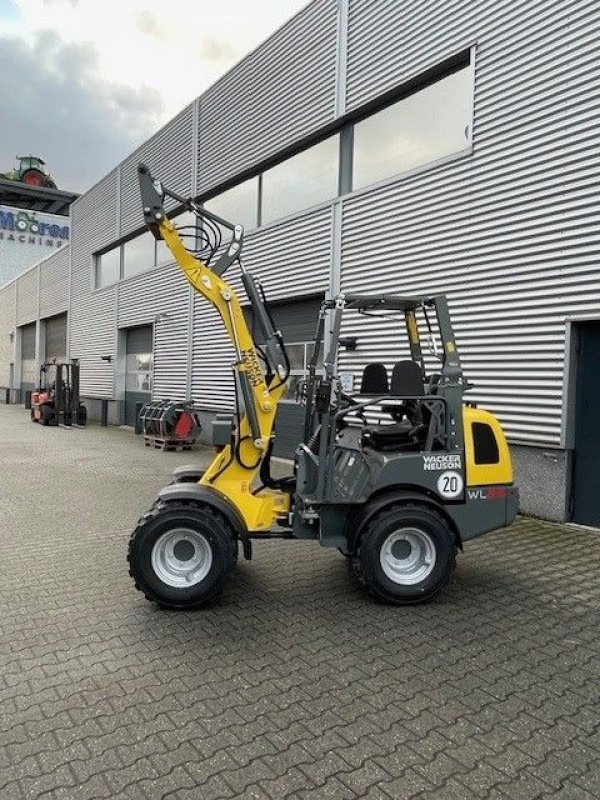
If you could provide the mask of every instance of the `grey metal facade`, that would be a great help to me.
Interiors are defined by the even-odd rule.
[[[467,377],[476,385],[470,397],[498,414],[513,444],[518,474],[524,484],[524,507],[546,516],[565,516],[569,463],[566,330],[569,318],[600,317],[600,277],[598,269],[597,107],[600,12],[589,0],[431,0],[315,0],[72,205],[72,245],[39,268],[0,291],[0,383],[8,383],[8,331],[37,317],[69,309],[69,355],[81,359],[82,394],[113,401],[116,421],[123,398],[123,331],[131,325],[154,324],[154,392],[157,397],[191,397],[209,411],[231,404],[230,351],[214,313],[202,299],[193,296],[173,266],[158,267],[103,289],[93,289],[93,254],[142,228],[134,165],[145,159],[167,185],[184,194],[218,191],[258,171],[281,155],[330,131],[337,121],[412,83],[461,53],[470,53],[473,82],[473,116],[470,143],[462,153],[340,197],[246,234],[245,263],[259,273],[271,299],[340,290],[448,293]],[[369,360],[397,360],[396,342],[388,330],[366,329],[358,321],[351,332],[360,338],[357,350],[343,355],[341,369],[358,374]]]

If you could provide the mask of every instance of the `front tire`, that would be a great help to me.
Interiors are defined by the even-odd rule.
[[[355,565],[362,581],[370,592],[381,601],[397,605],[423,603],[435,597],[448,582],[455,566],[456,547],[453,535],[445,518],[430,506],[407,503],[388,507],[375,516],[368,524],[360,540],[358,554]]]
[[[178,503],[159,503],[141,518],[130,540],[128,558],[130,575],[134,578],[137,589],[143,592],[146,598],[168,608],[181,609],[194,609],[205,605],[215,599],[221,592],[234,563],[237,543],[233,530],[222,516],[207,506]]]

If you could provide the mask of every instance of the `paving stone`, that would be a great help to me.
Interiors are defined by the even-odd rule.
[[[276,541],[257,545],[252,563],[239,562],[220,601],[200,612],[167,613],[146,602],[133,588],[124,560],[130,531],[179,463],[209,461],[209,451],[179,454],[147,450],[131,432],[92,426],[77,432],[31,426],[23,409],[0,406],[0,562],[3,568],[0,598],[0,800],[174,800],[246,798],[253,800],[409,800],[413,798],[459,800],[589,800],[600,796],[600,737],[597,724],[600,596],[594,588],[600,569],[600,536],[566,526],[522,518],[513,528],[467,543],[452,583],[436,603],[402,610],[374,603],[348,581],[344,559],[309,542]],[[40,506],[23,490],[34,471],[47,525],[40,525]]]

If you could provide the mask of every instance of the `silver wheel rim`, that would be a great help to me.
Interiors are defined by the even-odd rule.
[[[152,568],[159,579],[168,586],[175,588],[189,588],[201,582],[208,574],[211,568],[213,559],[212,550],[206,538],[200,533],[192,529],[182,528],[177,528],[162,534],[154,545],[151,557]]]
[[[386,538],[380,550],[380,564],[386,576],[392,581],[400,585],[413,585],[421,582],[429,576],[434,568],[436,559],[436,552],[435,545],[429,534],[417,528],[403,528],[395,531]]]

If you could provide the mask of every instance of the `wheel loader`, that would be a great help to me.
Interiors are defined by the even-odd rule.
[[[425,602],[436,596],[451,578],[457,552],[470,539],[511,524],[517,515],[518,499],[508,446],[499,422],[491,413],[464,401],[465,382],[445,295],[340,294],[323,301],[317,321],[308,376],[299,393],[305,410],[302,438],[295,449],[292,475],[274,478],[271,467],[277,410],[289,384],[290,364],[281,332],[275,327],[261,282],[242,265],[243,229],[168,189],[140,163],[138,173],[145,222],[156,238],[164,240],[189,283],[217,310],[234,349],[235,410],[230,414],[217,414],[212,433],[216,454],[206,471],[194,466],[179,468],[136,527],[129,544],[128,561],[137,588],[162,607],[185,609],[201,607],[218,597],[236,561],[239,547],[250,560],[253,542],[276,538],[312,540],[345,554],[366,589],[380,601],[399,605]],[[337,368],[345,314],[382,317],[404,333],[406,358],[392,368],[380,362],[366,365],[360,385],[352,387]],[[236,292],[223,276],[236,263],[257,334],[253,337]],[[166,196],[197,217],[197,227],[180,229],[164,210]],[[433,371],[422,346],[424,327],[439,343]]]

